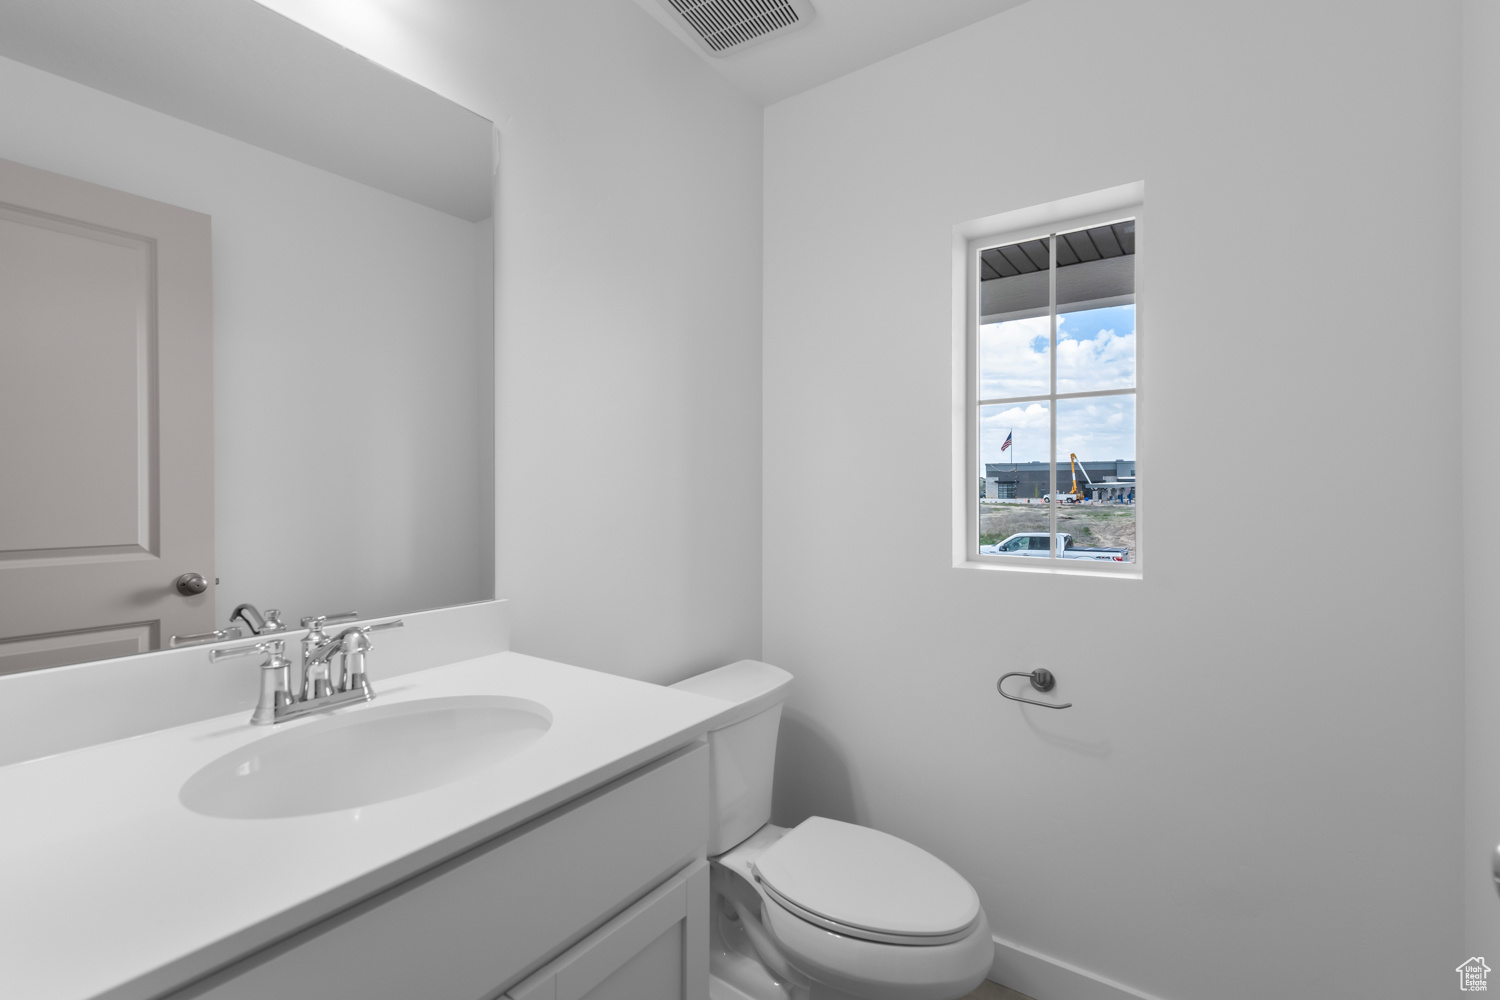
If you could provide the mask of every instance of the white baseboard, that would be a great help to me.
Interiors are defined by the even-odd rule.
[[[1004,940],[997,936],[993,938],[994,956],[989,979],[1036,1000],[1162,1000],[1157,997],[1113,981],[1061,960]]]

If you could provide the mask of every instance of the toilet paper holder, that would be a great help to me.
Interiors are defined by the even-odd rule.
[[[1003,686],[1006,679],[1017,676],[1027,677],[1035,690],[1043,692],[1049,691],[1055,686],[1056,680],[1055,675],[1045,668],[1038,668],[1029,672],[1010,672],[1002,675],[997,682],[997,691],[1004,698],[1051,709],[1064,709],[1072,706],[1072,702],[1060,704],[1049,703],[1007,693]]]

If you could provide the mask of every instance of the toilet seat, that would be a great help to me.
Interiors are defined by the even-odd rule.
[[[751,863],[752,873],[770,900],[797,917],[826,930],[865,941],[912,946],[941,946],[969,938],[983,914],[975,890],[951,867],[915,845],[873,829],[814,816],[780,838]]]

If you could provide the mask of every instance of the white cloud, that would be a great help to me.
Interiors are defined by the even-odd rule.
[[[1050,375],[1049,348],[1049,318],[1044,316],[985,325],[979,329],[980,398],[1003,398],[1046,394],[1049,390]],[[1109,328],[1090,336],[1073,337],[1064,325],[1068,317],[1059,317],[1057,360],[1058,392],[1071,392],[1132,387],[1135,379],[1135,332],[1121,334]]]
[[[1133,332],[1122,336],[1111,330],[1100,331],[1094,338],[1079,340],[1065,337],[1063,329],[1059,329],[1058,354],[1058,392],[1073,392],[1132,387],[1135,379],[1135,336]]]
[[[1135,458],[1135,397],[1130,395],[1058,401],[1058,461],[1064,461],[1070,453],[1076,453],[1083,461],[1104,461]]]
[[[1050,323],[1047,316],[984,325],[979,330],[980,398],[999,398],[1048,394],[1051,371],[1048,356],[1050,336]]]
[[[1062,393],[1134,387],[1135,381],[1135,330],[1122,334],[1102,324],[1130,323],[1130,312],[1110,308],[1058,316],[1057,389]],[[979,330],[980,398],[1000,398],[1047,394],[1050,382],[1050,320],[1045,316],[983,325]],[[1064,464],[1072,452],[1087,462],[1135,458],[1135,408],[1133,395],[1058,401],[1057,456]],[[980,452],[982,462],[1045,461],[1049,456],[1051,427],[1046,403],[993,404],[980,409]],[[1016,432],[1013,448],[1002,454],[999,448],[1010,431]]]

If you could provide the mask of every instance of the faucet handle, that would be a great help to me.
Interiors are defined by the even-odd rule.
[[[217,662],[225,659],[249,655],[254,653],[269,654],[273,652],[273,642],[268,641],[237,646],[218,648],[211,650],[209,654],[210,662]]]
[[[265,626],[261,633],[271,633],[285,631],[288,627],[280,620],[281,612],[277,609],[268,609],[265,614]]]
[[[243,630],[236,626],[231,626],[224,629],[199,634],[187,635],[174,635],[170,637],[169,646],[174,647],[193,644],[224,641],[243,638],[244,634]]]
[[[210,662],[258,653],[266,657],[260,665],[260,692],[256,707],[251,717],[252,724],[259,725],[273,724],[276,720],[276,713],[291,703],[288,672],[291,663],[284,658],[285,639],[269,639],[261,642],[216,649],[210,651]]]
[[[359,614],[353,610],[348,612],[341,612],[329,615],[309,616],[301,619],[301,627],[310,628],[319,632],[324,624],[357,619]]]
[[[405,627],[402,619],[395,619],[366,626],[346,628],[334,641],[339,643],[342,656],[342,675],[339,680],[339,691],[359,691],[367,701],[375,696],[365,673],[365,654],[374,647],[368,637],[369,632]]]
[[[367,651],[374,647],[367,637],[370,632],[404,627],[404,622],[401,618],[361,627],[346,628],[329,642],[339,644],[339,650],[345,654]]]
[[[369,648],[368,633],[404,627],[404,622],[401,618],[364,626],[353,626],[345,629],[334,638],[333,642],[363,642],[365,648]],[[348,651],[347,645],[344,651]]]

